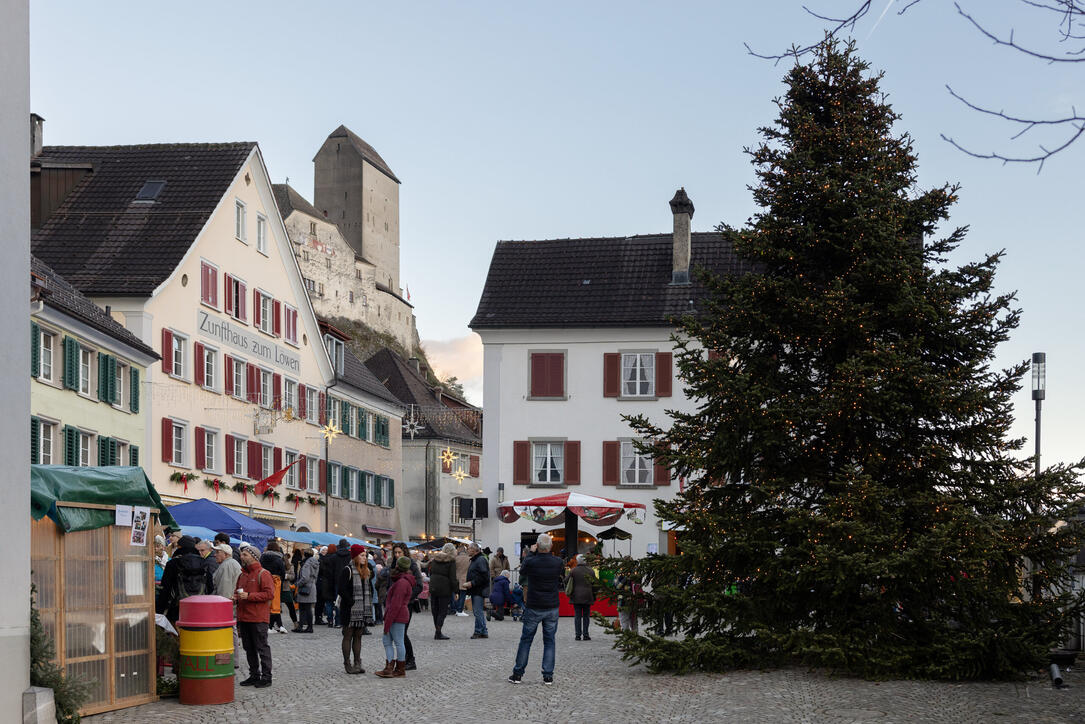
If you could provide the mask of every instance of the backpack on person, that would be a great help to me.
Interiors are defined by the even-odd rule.
[[[188,553],[181,556],[178,560],[177,595],[178,600],[197,595],[204,595],[208,593],[207,584],[207,575],[202,558],[197,554]]]

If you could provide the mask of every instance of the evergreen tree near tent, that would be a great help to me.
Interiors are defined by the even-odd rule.
[[[656,501],[658,516],[675,524],[682,555],[609,562],[649,583],[651,596],[642,620],[658,626],[667,610],[676,618],[676,638],[621,633],[617,644],[627,658],[659,671],[718,670],[799,662],[876,677],[1011,678],[1044,665],[1048,649],[1059,645],[1080,602],[1069,595],[1069,558],[1081,546],[1082,527],[1074,521],[1084,493],[1075,466],[1055,466],[1034,477],[1029,462],[1017,457],[1024,441],[1009,438],[1012,396],[1019,390],[1027,362],[1002,370],[991,367],[995,349],[1019,323],[1013,295],[992,291],[999,252],[952,269],[945,258],[965,238],[963,227],[938,238],[958,188],[916,189],[916,158],[908,135],[893,136],[895,114],[853,46],[828,40],[809,64],[791,69],[775,125],[759,130],[764,142],[750,153],[760,182],[752,192],[760,210],[743,229],[719,227],[739,255],[755,262],[760,273],[704,278],[712,292],[700,315],[677,320],[678,370],[698,409],[690,415],[671,411],[668,430],[642,417],[628,418],[648,449],[688,482],[673,502]]]

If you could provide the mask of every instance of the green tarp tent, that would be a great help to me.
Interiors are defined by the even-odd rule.
[[[47,515],[65,532],[90,530],[113,525],[115,521],[115,511],[104,509],[58,506],[56,502],[110,505],[128,505],[155,508],[159,510],[159,521],[164,525],[176,525],[142,468],[137,466],[116,466],[88,467],[49,465],[31,465],[31,516],[36,521]]]

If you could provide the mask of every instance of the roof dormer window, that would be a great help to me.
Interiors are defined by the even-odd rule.
[[[155,202],[166,185],[166,181],[162,180],[150,180],[145,182],[135,197],[135,201],[148,202]]]

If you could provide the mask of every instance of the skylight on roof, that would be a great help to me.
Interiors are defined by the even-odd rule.
[[[144,184],[137,194],[135,200],[138,201],[155,201],[166,185],[166,181],[160,180],[152,180],[144,183]]]

